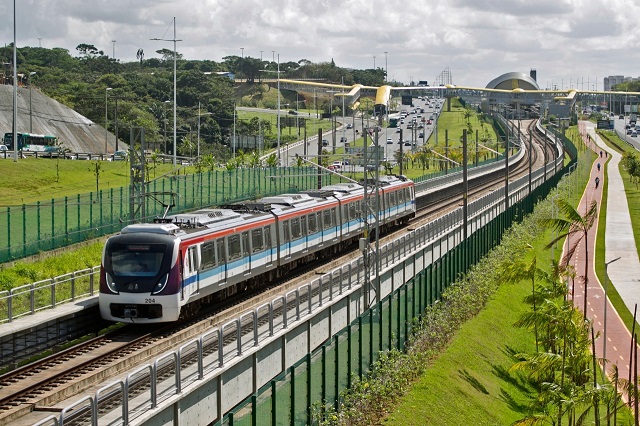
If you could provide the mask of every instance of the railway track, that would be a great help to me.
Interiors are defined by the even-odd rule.
[[[320,273],[325,273],[360,256],[361,252],[355,249],[334,260],[320,260],[298,270],[295,276],[288,276],[285,282],[249,296],[238,296],[228,304],[184,323],[153,327],[127,326],[106,335],[97,337],[0,377],[0,425],[10,424],[31,411],[45,411],[56,410],[57,404],[80,392],[149,362],[164,352],[179,346],[236,317],[241,313],[272,300],[277,296],[310,281]],[[461,187],[460,190],[452,190],[447,199],[432,205],[425,205],[409,226],[419,226],[458,207],[461,202]],[[469,187],[468,198],[472,200],[488,192],[504,187],[504,172],[501,177]],[[543,149],[550,149],[547,143],[535,136],[534,141],[536,145],[532,158],[533,169],[540,167],[547,154],[542,155]],[[228,334],[220,337],[222,343],[212,339],[203,349],[207,354],[219,351],[219,345],[237,337]],[[510,170],[510,177],[516,178],[527,173],[529,169],[528,161],[522,161]],[[241,336],[254,332],[256,324],[247,322],[240,330]],[[400,229],[380,239],[383,243],[405,233],[406,229]],[[257,319],[258,327],[269,319],[265,316]],[[101,409],[108,410],[108,400],[101,402]],[[308,296],[309,298],[322,289],[315,288]],[[170,364],[165,374],[172,374]],[[134,383],[129,392],[136,392]],[[285,304],[279,309],[288,309]]]

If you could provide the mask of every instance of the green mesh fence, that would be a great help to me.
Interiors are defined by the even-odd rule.
[[[364,377],[381,352],[394,348],[404,351],[406,341],[411,332],[411,323],[430,305],[440,298],[443,291],[462,273],[498,244],[506,230],[525,215],[533,211],[536,201],[546,196],[556,185],[563,173],[559,173],[537,188],[527,197],[504,212],[435,262],[428,266],[408,282],[367,311],[326,343],[315,350],[228,413],[215,425],[303,425],[312,424],[312,415],[324,412],[322,407],[338,407],[340,403],[340,393],[350,386],[353,376]]]
[[[173,201],[168,193],[175,193],[175,205],[169,213],[174,213],[282,193],[294,192],[317,187],[317,169],[310,167],[293,167],[289,168],[252,168],[206,172],[188,175],[170,176],[156,180],[145,185],[147,195],[141,203],[134,199],[129,187],[112,188],[75,196],[53,199],[49,201],[10,207],[0,208],[0,263],[5,262],[117,232],[129,223],[151,221],[154,217],[164,215],[165,207]],[[336,176],[323,175],[322,185],[339,181]],[[131,219],[133,211],[136,219]]]

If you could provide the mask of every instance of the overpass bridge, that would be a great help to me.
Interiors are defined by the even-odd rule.
[[[450,98],[459,97],[469,103],[487,107],[491,106],[526,105],[538,105],[544,108],[553,105],[562,106],[567,112],[564,116],[568,116],[577,102],[585,100],[589,104],[596,104],[603,100],[612,104],[633,102],[640,103],[640,92],[605,91],[569,89],[562,89],[544,90],[539,88],[534,80],[522,73],[507,73],[493,80],[484,88],[450,84],[439,86],[407,86],[401,87],[386,85],[378,87],[374,86],[354,85],[349,86],[338,84],[311,82],[298,80],[280,79],[280,87],[286,89],[294,91],[307,91],[311,89],[327,94],[345,98],[345,102],[353,109],[357,109],[360,97],[371,97],[375,99],[376,109],[387,111],[392,96],[405,92],[425,93],[440,97]]]

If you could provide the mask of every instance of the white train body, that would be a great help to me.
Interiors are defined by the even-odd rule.
[[[169,216],[158,223],[129,225],[106,242],[102,257],[99,304],[102,318],[113,321],[148,323],[176,321],[181,315],[190,313],[200,305],[278,278],[302,263],[323,255],[330,255],[357,241],[364,232],[364,187],[353,183],[343,183],[297,194],[286,194],[264,198],[255,202],[215,209],[201,209],[194,212]],[[380,180],[380,224],[382,228],[405,222],[415,215],[415,189],[412,181],[394,176],[383,176]],[[370,225],[375,224],[375,198],[369,186],[369,213],[366,217]]]

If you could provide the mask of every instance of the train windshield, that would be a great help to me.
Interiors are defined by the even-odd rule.
[[[115,276],[125,276],[129,277],[134,276],[148,277],[155,276],[159,273],[166,250],[166,244],[113,244],[110,248],[109,257],[111,261],[111,267],[112,271]]]

